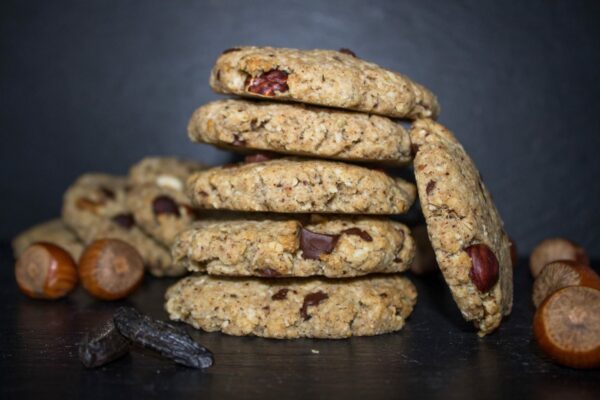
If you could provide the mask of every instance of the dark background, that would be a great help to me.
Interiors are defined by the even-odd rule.
[[[228,154],[188,142],[185,125],[193,109],[217,97],[208,87],[209,70],[223,48],[247,44],[313,48],[351,48],[361,57],[410,76],[436,93],[442,106],[441,122],[453,130],[477,163],[522,254],[528,253],[536,242],[551,235],[564,235],[584,245],[594,258],[600,257],[600,191],[599,130],[600,1],[564,1],[464,2],[414,1],[179,1],[2,1],[0,8],[0,194],[0,240],[10,239],[17,231],[59,214],[62,192],[79,174],[91,170],[124,173],[130,164],[148,154],[172,154],[196,158],[214,164],[228,160]]]
[[[555,365],[538,349],[532,337],[531,279],[525,256],[539,239],[552,235],[564,235],[583,244],[596,260],[600,255],[600,191],[599,130],[600,1],[451,2],[443,1],[210,1],[4,1],[0,3],[0,385],[3,398],[188,398],[405,398],[469,398],[598,399],[599,370],[579,371]],[[461,316],[440,274],[414,280],[420,299],[404,330],[393,334],[337,341],[317,340],[276,341],[249,337],[238,338],[188,329],[192,335],[215,353],[216,365],[205,372],[187,369],[140,351],[94,372],[85,370],[77,359],[77,342],[122,304],[130,304],[156,318],[167,319],[162,303],[164,291],[174,280],[146,279],[142,288],[124,302],[110,303],[95,301],[80,288],[68,298],[52,303],[31,300],[20,294],[12,278],[12,256],[7,241],[19,230],[59,214],[62,191],[81,173],[92,170],[124,174],[130,164],[149,154],[171,154],[195,158],[214,164],[229,161],[229,154],[188,142],[185,126],[192,111],[202,103],[218,98],[208,87],[209,70],[221,50],[244,43],[305,48],[350,48],[363,58],[404,73],[436,92],[443,107],[440,121],[453,130],[479,166],[511,233],[521,249],[521,260],[515,268],[515,302],[513,311],[497,332],[480,340]]]

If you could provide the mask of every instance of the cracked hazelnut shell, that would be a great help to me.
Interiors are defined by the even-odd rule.
[[[79,264],[79,276],[83,286],[92,296],[102,300],[115,300],[125,298],[137,289],[143,280],[144,266],[142,258],[136,249],[124,241],[113,239],[99,239],[90,244],[82,253]]]
[[[593,368],[600,367],[600,289],[576,286],[560,289],[545,300],[536,311],[533,324],[534,336],[540,348],[551,358],[559,364],[575,368]]]
[[[57,299],[65,296],[75,288],[78,280],[77,269],[76,263],[68,252],[59,246],[46,242],[39,242],[31,245],[24,251],[18,259],[15,265],[15,275],[18,287],[25,294],[29,297],[37,299]]]

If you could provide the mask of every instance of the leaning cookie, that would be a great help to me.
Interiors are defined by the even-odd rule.
[[[74,232],[69,229],[61,219],[55,219],[34,226],[19,234],[12,242],[12,246],[15,258],[18,258],[25,249],[32,244],[38,242],[48,242],[56,245],[64,249],[77,261],[83,249],[83,245],[76,236]]]
[[[133,215],[137,224],[148,234],[160,243],[166,246],[170,246],[173,242],[176,235],[188,228],[196,219],[196,211],[192,206],[190,200],[184,191],[151,183],[133,186],[127,194],[127,206]]]
[[[153,156],[151,157],[145,157],[130,168],[128,176],[128,183],[132,186],[152,183],[162,187],[169,188],[180,191],[184,189],[187,178],[192,173],[205,168],[203,164],[194,161],[173,157]]]
[[[289,213],[335,213],[358,214],[394,214],[406,212],[414,201],[416,194],[415,186],[399,178],[394,178],[381,171],[338,162],[291,158],[284,158],[264,161],[250,162],[206,170],[192,175],[188,181],[188,190],[193,202],[200,208]]]
[[[206,104],[195,111],[188,125],[188,135],[194,141],[212,144],[235,151],[246,152],[254,150],[360,162],[369,162],[399,165],[408,163],[411,159],[410,141],[407,131],[397,122],[381,116],[294,104],[248,101],[235,99],[218,101]]]
[[[77,235],[84,243],[88,244],[99,238],[111,238],[120,239],[130,244],[138,250],[150,272],[156,276],[177,276],[184,273],[184,269],[179,269],[173,265],[169,251],[144,233],[137,225],[133,216],[129,211],[126,205],[126,179],[104,174],[85,174],[69,187],[64,196],[62,214],[63,220]]]
[[[264,47],[240,47],[226,50],[218,59],[211,73],[210,84],[215,91],[222,93],[290,101],[348,109],[394,117],[419,118],[428,117],[435,118],[440,110],[435,97],[430,91],[401,74],[384,69],[375,64],[362,60],[349,51],[315,50],[305,50]]]
[[[416,121],[411,131],[411,139],[416,152],[414,167],[421,206],[426,220],[428,232],[440,268],[465,319],[473,321],[481,336],[490,333],[500,325],[502,317],[511,312],[513,293],[512,270],[508,238],[503,229],[503,223],[489,193],[482,182],[481,177],[473,162],[453,135],[444,127],[430,120]]]
[[[343,217],[313,216],[311,221],[304,222],[292,217],[284,220],[264,219],[237,219],[222,221],[203,221],[179,235],[172,249],[173,261],[187,266],[190,271],[200,271],[215,275],[236,276],[289,277],[302,277],[318,275],[337,278],[358,276],[374,273],[386,273],[401,272],[409,267],[414,256],[415,246],[408,228],[402,224],[390,220],[364,217],[350,218]]]
[[[288,339],[305,337],[334,339],[347,337],[376,335],[400,330],[415,306],[417,294],[414,285],[406,278],[396,275],[363,277],[343,280],[311,279],[282,279],[278,280],[250,278],[241,279],[195,275],[183,279],[167,290],[165,307],[171,319],[185,322],[207,331],[219,331],[232,335],[255,335],[269,338]]]

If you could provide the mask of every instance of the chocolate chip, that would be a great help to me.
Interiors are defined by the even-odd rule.
[[[340,235],[331,235],[316,233],[308,230],[302,227],[300,231],[300,248],[302,251],[302,257],[305,259],[319,259],[320,255],[324,253],[327,254],[331,253],[337,244]]]
[[[114,199],[115,197],[115,192],[105,187],[100,187],[100,191],[102,192],[104,196],[110,199]]]
[[[158,215],[165,214],[174,215],[178,217],[180,216],[180,213],[178,205],[170,196],[164,195],[160,195],[153,199],[152,205],[154,214],[158,216]]]
[[[247,91],[265,96],[274,96],[276,91],[283,93],[289,90],[287,83],[288,73],[284,71],[274,69],[263,73],[253,78],[249,77],[246,81]]]
[[[246,142],[244,139],[240,138],[239,134],[235,133],[233,135],[234,141],[233,139],[232,145],[238,147],[243,147],[245,146]]]
[[[221,53],[224,54],[225,54],[233,52],[239,51],[242,49],[238,48],[229,48],[225,50]]]
[[[300,310],[300,314],[305,321],[312,317],[307,313],[308,306],[317,306],[323,301],[329,298],[329,297],[326,293],[322,291],[317,292],[308,294],[304,298],[303,304]]]
[[[287,294],[289,291],[289,289],[285,288],[283,288],[271,296],[271,299],[274,300],[283,300],[287,298]]]
[[[354,235],[358,236],[362,239],[368,242],[372,242],[372,237],[365,231],[355,227],[354,227],[342,231],[343,234]]]
[[[260,276],[273,278],[276,277],[280,277],[283,275],[282,274],[275,270],[270,268],[264,268],[262,269],[258,269],[257,272]]]
[[[355,53],[351,50],[347,48],[343,48],[339,49],[339,53],[340,52],[344,54],[347,54],[351,56],[356,58],[357,57]]]
[[[130,229],[135,225],[135,221],[133,215],[129,213],[121,213],[123,214],[118,214],[112,217],[112,221],[122,227],[129,230]]]
[[[272,159],[268,154],[262,153],[255,153],[257,154],[253,154],[245,156],[244,161],[246,163],[252,163],[263,162],[268,161]]]
[[[426,186],[426,194],[429,195],[433,189],[434,189],[436,185],[436,181],[432,180],[433,181],[429,181]]]

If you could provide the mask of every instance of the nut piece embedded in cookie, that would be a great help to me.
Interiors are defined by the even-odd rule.
[[[232,335],[253,335],[271,338],[288,339],[305,337],[310,338],[327,338],[331,339],[375,335],[400,330],[414,307],[417,295],[415,287],[407,278],[394,274],[383,276],[379,275],[340,280],[308,278],[304,279],[264,279],[248,278],[242,279],[197,275],[184,278],[167,290],[165,307],[171,319],[186,322],[197,328],[210,332],[217,331]]]
[[[257,163],[236,164],[230,167],[215,168],[193,174],[188,181],[188,186],[192,200],[198,208],[285,213],[332,213],[355,214],[396,214],[405,212],[412,204],[416,195],[414,185],[401,179],[389,176],[383,172],[340,162],[292,158],[283,158]]]
[[[299,104],[264,101],[253,101],[238,99],[229,99],[207,103],[196,110],[190,119],[188,126],[188,135],[192,141],[212,144],[232,151],[245,153],[251,151],[271,151],[276,153],[360,162],[382,163],[392,165],[404,165],[412,160],[409,135],[400,122],[381,116]]]
[[[416,151],[414,167],[420,201],[432,245],[440,268],[455,300],[465,319],[473,321],[481,336],[487,334],[499,327],[503,316],[510,313],[512,306],[512,267],[509,240],[503,228],[503,223],[475,165],[453,134],[441,125],[429,120],[417,120],[411,129],[411,139]]]
[[[412,261],[416,247],[407,227],[400,223],[387,219],[371,217],[311,216],[303,220],[298,216],[257,216],[246,214],[236,218],[203,220],[178,235],[172,248],[174,263],[193,272],[206,272],[213,275],[238,276],[256,276],[273,278],[290,277],[303,277],[321,275],[333,278],[342,278],[377,273],[393,273],[405,271]]]
[[[323,106],[341,108],[382,115],[397,118],[436,118],[439,112],[439,107],[436,97],[427,89],[402,75],[356,57],[351,51],[319,50],[305,50],[265,47],[241,47],[237,50],[221,54],[211,72],[210,85],[216,91],[221,93],[298,102]]]

